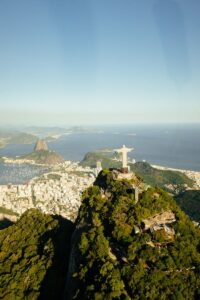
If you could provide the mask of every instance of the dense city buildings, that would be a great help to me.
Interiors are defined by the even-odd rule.
[[[58,214],[66,218],[73,220],[75,219],[81,202],[81,195],[82,191],[92,184],[95,178],[93,170],[88,167],[84,168],[73,162],[67,161],[66,162],[55,167],[53,171],[45,174],[40,177],[37,177],[33,179],[28,183],[24,185],[0,185],[0,207],[10,210],[18,215],[20,215],[29,208],[39,208],[43,213]]]
[[[94,182],[95,178],[102,169],[100,161],[97,161],[97,166],[93,169],[89,167],[83,167],[78,162],[64,161],[66,162],[51,166],[51,171],[50,171],[38,177],[35,177],[25,184],[12,184],[0,185],[0,207],[5,213],[3,212],[0,217],[5,217],[7,212],[15,215],[13,218],[17,218],[19,216],[29,208],[37,208],[46,213],[60,215],[70,220],[74,221],[77,215],[78,210],[81,204],[81,198],[82,192]],[[177,170],[185,174],[195,182],[193,189],[200,190],[200,172],[184,170]],[[4,158],[6,163],[17,163],[21,164],[28,163],[27,160],[10,159]],[[175,170],[169,168],[158,166],[153,167],[164,170]],[[30,164],[37,165],[34,161],[29,161]],[[132,173],[122,174],[123,175],[131,175]]]

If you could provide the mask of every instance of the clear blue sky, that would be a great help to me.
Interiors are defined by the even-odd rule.
[[[56,0],[0,0],[0,124],[83,124],[151,122],[200,122],[200,0]]]

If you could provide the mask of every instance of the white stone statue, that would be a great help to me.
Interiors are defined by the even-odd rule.
[[[127,148],[124,144],[123,147],[119,149],[114,149],[114,151],[122,155],[122,167],[123,169],[128,168],[127,161],[128,161],[127,154],[127,153],[132,151],[133,150],[135,149],[133,148]]]

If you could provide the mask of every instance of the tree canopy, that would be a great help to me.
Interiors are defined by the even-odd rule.
[[[112,172],[104,169],[99,175],[94,186],[86,190],[83,195],[83,200],[76,223],[79,233],[76,240],[76,267],[73,274],[74,288],[70,296],[74,299],[200,299],[200,231],[181,210],[171,196],[159,188],[151,188],[140,193],[138,202],[135,202],[134,185],[132,181],[116,179]],[[145,229],[145,220],[156,220],[155,216],[162,216],[165,212],[175,216],[175,221],[170,224],[161,220],[159,225],[154,223],[149,229]]]

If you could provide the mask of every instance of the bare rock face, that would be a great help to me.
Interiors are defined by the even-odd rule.
[[[36,142],[36,144],[34,149],[35,153],[37,151],[44,151],[48,150],[48,148],[47,144],[44,140],[40,139]]]
[[[33,161],[38,164],[51,165],[59,164],[64,162],[65,161],[63,157],[54,151],[49,150],[47,144],[44,140],[39,139],[36,144],[33,152],[21,157]]]
[[[157,230],[161,228],[165,225],[167,224],[174,223],[176,220],[174,213],[171,211],[166,211],[152,217],[148,219],[144,219],[143,221],[145,226],[144,230],[152,229]]]

